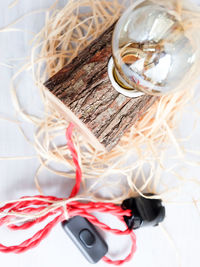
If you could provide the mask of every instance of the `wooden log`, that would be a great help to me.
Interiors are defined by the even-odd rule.
[[[96,149],[109,151],[113,148],[128,129],[132,125],[140,118],[155,101],[157,97],[145,95],[135,98],[129,98],[117,92],[112,86],[107,73],[107,65],[112,53],[112,47],[111,47],[114,24],[104,32],[100,37],[95,40],[67,65],[45,83],[45,86],[48,88],[47,93],[48,97],[65,118],[67,121],[72,121],[81,132],[91,143]]]

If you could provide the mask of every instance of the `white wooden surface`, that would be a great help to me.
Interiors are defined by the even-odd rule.
[[[0,118],[5,117],[15,119],[15,111],[11,100],[10,89],[10,80],[13,74],[22,63],[19,59],[28,56],[30,51],[29,41],[32,36],[31,32],[36,33],[42,26],[44,22],[42,13],[37,15],[32,15],[26,18],[21,22],[16,25],[26,32],[14,32],[0,33],[0,79],[1,83],[0,100]],[[90,266],[77,250],[62,230],[58,225],[47,238],[36,248],[21,255],[5,254],[0,254],[0,265],[8,267],[40,267],[44,266],[53,267],[80,266],[85,267]],[[185,267],[188,266],[196,267],[200,266],[199,253],[200,227],[200,217],[195,207],[189,204],[181,205],[172,205],[168,204],[166,207],[167,211],[167,217],[164,224],[166,229],[172,236],[179,253],[181,260],[181,266]],[[146,267],[175,267],[179,266],[175,250],[163,233],[160,227],[142,229],[137,231],[137,252],[132,261],[124,266]],[[34,158],[29,160],[6,161],[0,160],[0,200],[14,199],[26,195],[32,195],[37,193],[34,184],[33,178],[38,165],[38,161]],[[22,135],[15,124],[0,119],[0,157],[21,156],[34,156],[35,152],[33,148],[27,144]],[[11,9],[7,8],[10,2],[1,0],[0,5],[1,14],[0,19],[0,29],[4,26],[26,13],[33,10],[49,7],[54,1],[50,0],[36,1],[19,0],[19,3]],[[24,89],[21,98],[22,103],[30,110],[41,112],[42,106],[38,98],[37,89],[33,85],[30,75],[29,74],[23,79]],[[31,235],[32,230],[18,233],[8,231],[4,228],[0,230],[0,243],[9,244],[16,244]],[[58,184],[56,180],[44,176],[44,183],[47,187],[47,194],[65,195],[65,188],[69,185],[60,179]],[[109,237],[109,241],[110,251],[114,254],[120,254],[122,249],[125,253],[128,242],[128,239],[116,237]],[[182,126],[186,134],[190,132],[191,122],[190,116],[186,112]],[[199,128],[191,144],[190,142],[190,147],[196,148],[200,146],[199,135]],[[192,176],[198,177],[200,168],[194,167],[187,168],[187,173]],[[24,127],[31,137],[34,130],[29,124],[23,123]],[[6,67],[3,63],[15,66],[14,69]],[[105,266],[105,262],[99,262],[97,266]],[[59,6],[63,6],[67,1],[62,0]]]

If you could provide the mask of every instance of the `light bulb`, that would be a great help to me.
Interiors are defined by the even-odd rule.
[[[139,91],[149,94],[166,94],[177,88],[179,84],[191,69],[195,59],[195,54],[191,42],[185,34],[184,30],[181,23],[174,12],[169,10],[165,7],[154,3],[150,1],[138,1],[135,5],[131,6],[121,17],[118,21],[114,30],[112,44],[114,65],[112,71],[114,83],[120,88],[122,93],[125,92],[125,95],[131,96],[131,92],[135,92]],[[138,94],[134,95],[132,96],[138,96]]]

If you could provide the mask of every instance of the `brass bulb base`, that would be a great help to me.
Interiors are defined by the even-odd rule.
[[[128,97],[133,98],[138,97],[142,95],[144,95],[144,93],[135,89],[130,87],[118,74],[114,64],[113,58],[111,57],[108,64],[108,75],[110,79],[112,86],[120,93]]]

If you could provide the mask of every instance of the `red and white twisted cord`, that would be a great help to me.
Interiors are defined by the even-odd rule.
[[[10,202],[1,207],[0,210],[1,215],[6,215],[0,218],[0,226],[7,225],[7,227],[13,230],[25,230],[30,228],[35,225],[40,223],[53,216],[54,217],[51,221],[47,223],[45,227],[36,232],[33,236],[18,245],[12,246],[6,246],[0,243],[0,251],[6,253],[21,253],[37,246],[50,232],[57,224],[65,220],[66,220],[66,212],[70,218],[78,215],[86,218],[93,224],[101,229],[117,235],[130,235],[132,244],[130,252],[126,258],[121,260],[112,260],[105,256],[103,258],[104,261],[110,264],[120,265],[130,260],[134,254],[136,247],[136,237],[132,230],[128,229],[124,221],[123,216],[131,216],[131,210],[124,210],[119,206],[111,203],[97,202],[92,202],[84,203],[74,200],[73,199],[79,191],[82,178],[82,172],[79,164],[78,157],[72,138],[73,126],[71,123],[66,132],[67,144],[72,156],[73,161],[76,167],[76,182],[72,190],[69,198],[59,198],[52,196],[46,196],[38,195],[31,197],[23,197],[16,201]],[[112,228],[100,221],[92,214],[93,212],[108,213],[114,216],[119,220],[125,224],[125,230],[115,229]]]

